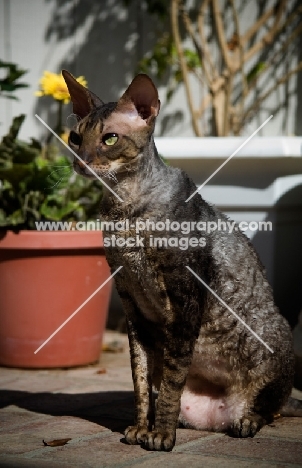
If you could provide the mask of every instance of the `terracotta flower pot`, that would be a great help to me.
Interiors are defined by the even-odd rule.
[[[97,361],[101,351],[102,337],[106,321],[112,282],[107,283],[46,345],[38,353],[34,353],[47,339],[111,274],[105,258],[101,233],[97,231],[49,232],[22,231],[17,234],[10,232],[0,234],[0,364],[7,366],[36,368],[47,367],[67,367],[87,364]]]

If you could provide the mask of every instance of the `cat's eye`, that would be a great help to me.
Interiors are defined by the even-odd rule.
[[[113,146],[118,140],[118,135],[115,133],[108,133],[107,135],[106,133],[102,139],[103,143],[108,146]]]
[[[82,139],[80,135],[73,131],[71,131],[69,135],[69,142],[75,145],[76,146],[80,146]]]

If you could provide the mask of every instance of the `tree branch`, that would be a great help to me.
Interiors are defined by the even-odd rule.
[[[233,71],[232,63],[228,50],[227,46],[227,42],[224,33],[224,29],[218,4],[217,0],[212,0],[213,12],[216,29],[218,40],[220,47],[223,59],[225,63],[226,67],[230,73]]]
[[[181,69],[188,101],[188,103],[191,115],[193,128],[196,136],[202,136],[199,128],[198,122],[194,108],[193,103],[189,81],[189,75],[186,62],[183,51],[181,38],[179,31],[178,22],[179,4],[180,0],[172,0],[171,5],[171,14],[172,32],[180,62]]]
[[[202,69],[203,69],[207,85],[208,86],[210,87],[211,79],[206,63],[206,56],[199,43],[196,37],[189,17],[183,5],[182,4],[181,11],[182,17],[187,31],[189,34],[197,51],[200,61]]]
[[[204,0],[199,11],[197,22],[201,45],[204,55],[205,58],[209,64],[211,71],[213,77],[216,78],[218,77],[218,71],[214,64],[210,51],[209,52],[207,41],[204,34],[204,20],[206,8],[207,8],[209,4],[209,0]]]
[[[302,23],[300,23],[298,27],[293,31],[287,39],[282,45],[280,49],[277,50],[273,56],[274,57],[271,57],[269,61],[265,62],[265,67],[257,73],[257,75],[254,80],[250,83],[249,82],[248,92],[249,92],[256,86],[258,78],[271,67],[275,64],[276,59],[290,44],[302,31]]]
[[[244,110],[245,97],[247,96],[248,92],[248,88],[247,81],[244,70],[244,51],[243,42],[240,34],[240,30],[238,14],[235,5],[234,0],[230,0],[231,7],[232,11],[235,28],[235,33],[238,39],[239,57],[239,70],[241,77],[242,89],[241,98],[239,106],[239,114],[242,115]],[[233,128],[234,134],[237,134],[237,129]],[[232,121],[235,123],[236,119]]]
[[[244,58],[245,62],[249,61],[253,55],[260,51],[267,45],[271,43],[274,39],[278,32],[285,27],[286,24],[288,24],[289,18],[280,26],[280,21],[282,13],[285,8],[286,4],[286,0],[281,0],[279,6],[275,21],[274,23],[268,32],[255,44],[245,53]]]
[[[240,130],[242,128],[246,120],[250,113],[254,112],[265,99],[274,91],[278,88],[278,86],[288,81],[292,75],[296,74],[297,73],[301,70],[302,70],[302,60],[295,68],[291,70],[285,75],[283,77],[276,81],[276,83],[257,99],[252,105],[245,113],[243,116],[242,121],[243,125],[240,126]]]
[[[212,102],[212,97],[211,93],[208,93],[203,99],[199,108],[196,114],[198,118],[201,118],[203,115],[205,111],[209,106]]]
[[[243,46],[244,45],[250,40],[267,21],[274,13],[275,12],[275,8],[273,7],[265,12],[243,35],[241,39],[242,39]]]

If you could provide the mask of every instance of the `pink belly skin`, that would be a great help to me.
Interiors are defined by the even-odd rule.
[[[243,414],[244,402],[233,397],[221,396],[213,396],[194,393],[185,388],[181,400],[181,410],[179,419],[185,426],[200,430],[207,430],[221,432],[226,431],[230,426],[234,419],[241,418]]]

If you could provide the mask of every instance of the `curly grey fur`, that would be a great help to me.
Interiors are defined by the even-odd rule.
[[[131,444],[140,443],[152,450],[171,450],[174,445],[178,418],[184,425],[198,429],[227,430],[237,437],[254,436],[264,423],[269,422],[287,400],[291,391],[294,369],[291,331],[288,324],[274,305],[272,291],[258,257],[249,240],[238,230],[230,234],[224,231],[202,232],[206,245],[182,250],[176,247],[164,248],[150,246],[152,231],[146,230],[138,232],[145,242],[135,247],[114,247],[110,245],[112,236],[135,237],[136,233],[132,226],[138,221],[207,221],[228,220],[217,208],[209,205],[198,193],[186,204],[186,199],[196,190],[195,184],[182,170],[166,166],[157,153],[153,139],[154,122],[159,109],[157,92],[151,80],[145,75],[138,75],[118,103],[101,104],[100,100],[76,82],[68,72],[63,72],[72,100],[82,119],[74,129],[78,136],[70,146],[99,174],[115,174],[108,178],[108,184],[124,202],[120,201],[105,187],[100,213],[103,221],[119,222],[129,220],[129,231],[104,231],[107,259],[112,271],[124,266],[115,278],[124,307],[127,321],[135,395],[136,415],[135,425],[125,429],[125,440]],[[274,352],[272,353],[188,271],[189,267],[209,285]],[[108,131],[118,135],[117,143],[111,148],[105,147],[102,138]],[[183,237],[182,232],[162,232],[159,237]],[[82,165],[75,160],[75,170],[85,176],[90,176]],[[155,411],[152,395],[152,385],[159,390]],[[200,238],[200,233],[196,228],[186,236]]]

